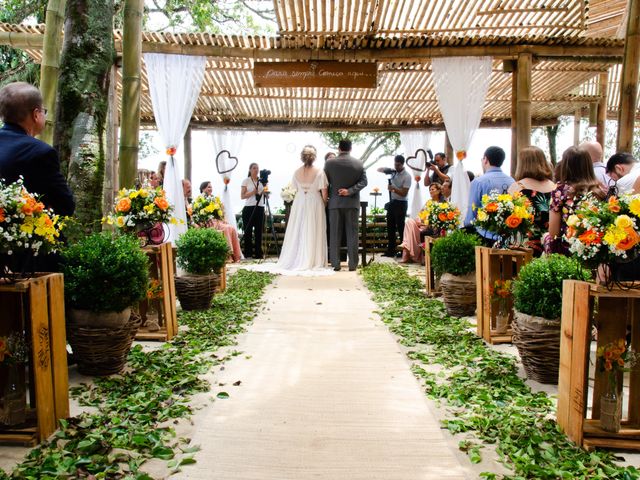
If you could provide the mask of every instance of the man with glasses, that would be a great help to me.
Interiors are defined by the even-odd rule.
[[[58,154],[51,146],[35,138],[44,129],[47,111],[43,106],[43,100],[40,91],[32,85],[22,82],[16,82],[7,85],[0,90],[0,118],[5,124],[0,130],[0,177],[7,183],[15,182],[21,175],[24,180],[24,186],[29,192],[39,194],[42,201],[47,208],[52,208],[57,215],[70,216],[74,213],[75,203],[72,192],[60,170]]]

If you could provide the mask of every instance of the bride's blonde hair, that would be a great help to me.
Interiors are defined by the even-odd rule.
[[[316,148],[310,145],[307,145],[303,147],[301,154],[301,159],[305,166],[309,167],[312,165],[316,158],[317,153]]]

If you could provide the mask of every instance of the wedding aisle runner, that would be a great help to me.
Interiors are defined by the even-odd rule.
[[[214,386],[213,395],[223,390],[231,396],[227,399],[218,399],[198,417],[192,443],[203,448],[196,455],[197,463],[186,467],[173,478],[241,480],[297,480],[316,479],[339,480],[393,480],[465,478],[461,467],[449,447],[404,356],[384,324],[372,314],[375,307],[358,275],[347,271],[330,277],[278,277],[266,292],[267,306],[236,347],[243,354],[229,362],[217,378],[224,386]]]

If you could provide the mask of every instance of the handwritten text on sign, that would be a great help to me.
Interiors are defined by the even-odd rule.
[[[332,61],[316,61],[314,62],[254,62],[254,87],[331,87],[354,88],[377,88],[377,65],[373,63],[348,63]]]

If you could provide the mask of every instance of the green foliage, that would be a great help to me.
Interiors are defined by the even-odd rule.
[[[228,244],[223,234],[216,230],[209,228],[191,228],[176,241],[178,262],[179,266],[183,268],[188,272],[194,274],[208,274],[216,271],[223,266],[229,253]]]
[[[360,158],[364,164],[366,169],[372,166],[383,157],[392,155],[397,151],[400,146],[400,134],[397,132],[350,132],[345,131],[341,132],[321,132],[321,136],[327,145],[337,152],[339,141],[345,138],[351,139],[353,145],[366,145],[365,151]],[[379,152],[376,156],[370,159],[375,152]]]
[[[401,339],[402,343],[412,349],[408,354],[414,362],[413,373],[424,382],[427,395],[447,405],[447,417],[442,424],[452,433],[464,433],[464,439],[459,445],[460,449],[467,452],[473,464],[481,461],[481,445],[471,439],[471,435],[481,442],[494,445],[500,462],[513,471],[505,476],[484,471],[479,477],[487,479],[523,480],[528,479],[551,480],[562,479],[607,480],[612,479],[627,480],[640,478],[640,470],[634,467],[620,467],[614,454],[602,451],[587,452],[571,443],[559,429],[554,419],[555,403],[544,393],[534,393],[518,375],[518,368],[514,358],[489,347],[471,331],[469,323],[463,319],[446,316],[442,302],[424,297],[422,282],[398,266],[374,263],[362,271],[367,286],[374,294],[374,300],[380,305],[382,318]],[[433,373],[436,365],[440,373]]]
[[[179,472],[180,466],[196,462],[192,455],[199,450],[199,446],[188,446],[189,439],[177,438],[172,426],[176,419],[190,416],[194,412],[188,404],[192,394],[209,390],[210,385],[200,377],[213,366],[223,363],[229,356],[219,357],[214,354],[220,347],[234,345],[234,339],[252,319],[260,302],[261,293],[271,280],[271,276],[263,273],[240,271],[230,278],[227,290],[214,298],[211,310],[200,312],[181,312],[179,323],[190,327],[161,348],[145,351],[138,345],[129,353],[127,371],[122,375],[95,379],[95,384],[74,389],[72,393],[84,405],[93,407],[90,412],[61,421],[61,428],[51,439],[29,453],[25,461],[16,467],[9,478],[0,471],[0,478],[25,479],[82,478],[148,480],[152,478],[140,469],[146,461],[152,458],[165,460],[172,473]]]
[[[144,298],[149,282],[149,269],[147,256],[140,248],[138,239],[128,236],[113,236],[108,233],[95,233],[66,248],[63,252],[63,269],[65,284],[65,297],[69,305],[73,308],[97,312],[112,311],[120,311],[135,304]]]
[[[432,265],[436,273],[440,275],[447,273],[454,275],[465,275],[475,271],[475,247],[480,245],[479,238],[475,235],[458,230],[445,237],[440,238],[436,240],[431,250],[431,259]]]
[[[576,259],[557,254],[535,259],[520,269],[518,278],[513,282],[514,296],[514,305],[517,310],[523,313],[551,319],[559,318],[562,305],[562,283],[564,279],[589,280],[591,276],[589,271],[583,268]]]

